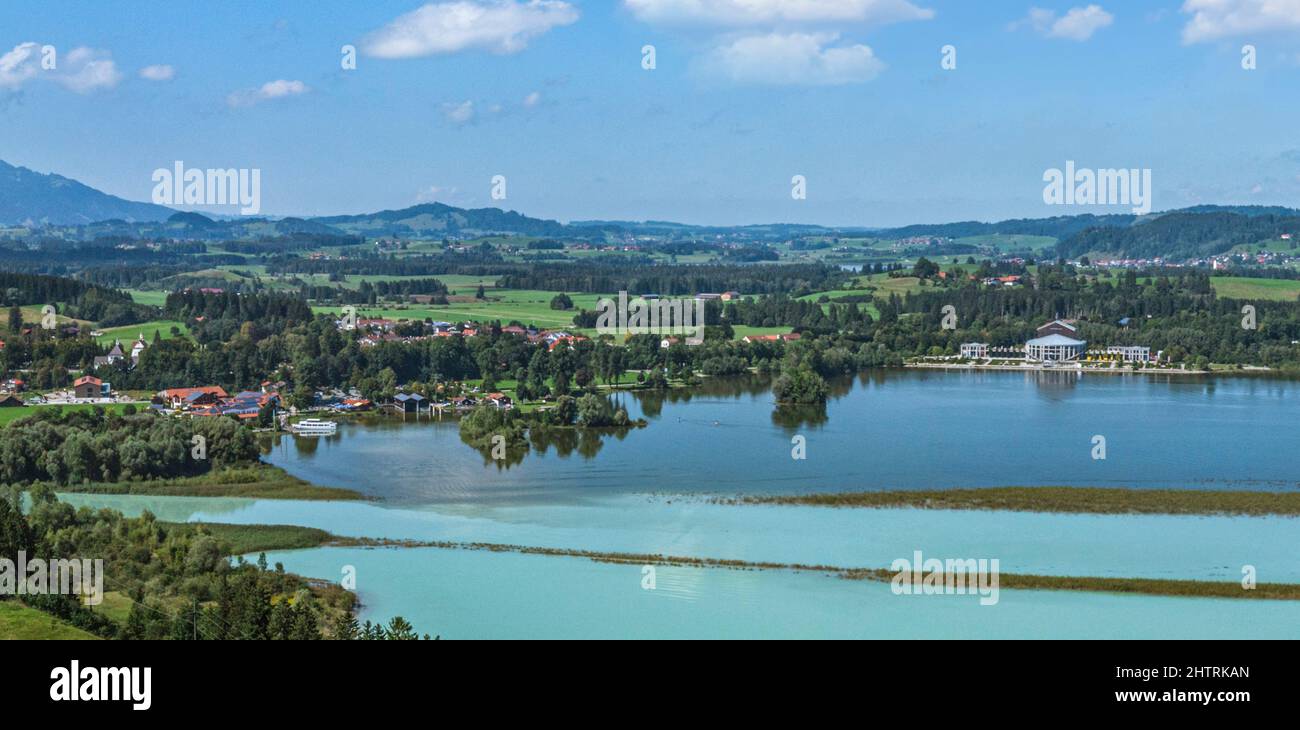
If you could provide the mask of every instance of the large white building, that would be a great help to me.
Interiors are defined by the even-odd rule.
[[[960,351],[962,359],[987,359],[989,356],[989,343],[963,343],[960,347]]]
[[[1054,334],[1030,340],[1026,344],[1026,358],[1031,361],[1050,362],[1072,362],[1082,356],[1086,349],[1086,341],[1079,340],[1058,334]]]
[[[1142,346],[1111,346],[1106,348],[1106,354],[1111,355],[1118,355],[1126,362],[1149,362],[1152,360],[1150,347]]]
[[[1086,351],[1087,342],[1076,338],[1077,328],[1073,323],[1062,320],[1056,320],[1037,328],[1038,337],[1027,342],[1025,348],[1026,359],[1030,361],[1047,362],[1073,362],[1083,356]]]

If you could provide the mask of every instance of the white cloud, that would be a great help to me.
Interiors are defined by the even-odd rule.
[[[1300,0],[1186,0],[1181,9],[1183,13],[1191,15],[1183,29],[1182,36],[1184,43],[1189,44],[1248,34],[1300,30]]]
[[[169,81],[175,78],[175,68],[169,65],[151,65],[140,69],[139,76],[144,79],[152,81]]]
[[[524,108],[531,109],[537,107],[540,103],[542,98],[540,92],[534,91],[526,96],[523,102]]]
[[[729,26],[767,25],[777,23],[815,23],[850,22],[883,23],[933,18],[934,11],[918,7],[907,0],[624,0],[624,4],[638,20],[650,23],[681,24],[696,23]]]
[[[0,88],[16,90],[32,79],[40,78],[53,81],[76,93],[84,94],[115,87],[123,78],[109,52],[85,47],[74,48],[65,54],[58,53],[56,49],[40,46],[33,42],[24,42],[0,56]],[[50,52],[48,57],[45,52],[48,48]],[[44,65],[48,60],[50,67]]]
[[[1096,31],[1113,24],[1113,16],[1098,5],[1093,4],[1082,8],[1072,8],[1052,25],[1049,36],[1081,41],[1088,40]]]
[[[123,75],[117,68],[109,52],[85,47],[76,47],[58,59],[57,73],[51,78],[76,93],[84,94],[115,87],[122,80]]]
[[[839,38],[835,33],[771,33],[734,38],[713,49],[701,63],[708,74],[742,84],[796,85],[838,85],[870,81],[886,67],[867,45],[828,46]]]
[[[1035,7],[1030,9],[1027,17],[1009,25],[1008,29],[1013,31],[1023,27],[1029,27],[1045,37],[1082,41],[1086,41],[1099,30],[1111,25],[1115,17],[1098,5],[1092,4],[1085,7],[1070,8],[1064,16],[1058,17],[1054,11]]]
[[[458,52],[469,49],[482,49],[501,54],[517,53],[525,49],[530,41],[556,27],[572,24],[578,20],[579,12],[574,6],[561,0],[460,0],[453,2],[430,3],[397,18],[386,26],[367,35],[362,42],[363,52],[373,57],[397,59]]]
[[[445,119],[454,124],[461,126],[471,123],[474,119],[476,114],[474,102],[470,100],[457,103],[444,103],[442,106],[442,112]]]
[[[306,93],[311,89],[301,81],[295,80],[276,80],[265,83],[258,89],[241,90],[231,93],[227,98],[228,104],[233,107],[241,107],[250,106],[263,101],[299,95]]]
[[[40,64],[39,45],[33,42],[25,42],[16,46],[10,51],[0,56],[0,88],[14,90],[20,88],[24,83],[37,75],[40,70]]]

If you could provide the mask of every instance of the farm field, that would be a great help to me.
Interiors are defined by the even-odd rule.
[[[42,321],[42,307],[34,305],[20,307],[24,323],[36,325]],[[55,314],[59,325],[89,325],[90,323],[83,320],[76,320],[59,314]]]
[[[544,328],[573,328],[573,318],[580,309],[595,310],[601,295],[591,294],[570,294],[575,306],[571,311],[551,310],[550,301],[558,292],[532,290],[493,290],[485,301],[455,302],[445,306],[424,305],[405,307],[358,307],[358,315],[369,318],[385,318],[397,320],[423,320],[427,319],[451,321],[471,320],[500,320],[504,322],[516,321]],[[314,311],[340,315],[343,308],[336,306],[313,307]]]
[[[1254,254],[1263,251],[1294,254],[1297,250],[1297,242],[1292,240],[1268,239],[1246,244],[1239,244],[1230,249],[1229,253],[1238,254]]]
[[[102,408],[108,411],[120,413],[125,409],[126,405],[122,404],[73,404],[69,405],[34,405],[18,408],[0,408],[0,428],[7,426],[14,421],[37,413],[43,410],[58,408],[65,412],[72,411],[89,411],[95,408]],[[145,406],[136,406],[138,410],[147,407]],[[20,395],[20,399],[24,396]]]
[[[1300,281],[1280,279],[1260,279],[1241,277],[1214,277],[1210,280],[1217,297],[1235,299],[1257,299],[1277,301],[1300,301]]]
[[[124,291],[138,304],[162,307],[165,303],[169,292],[161,291],[148,291],[129,289]]]
[[[866,284],[877,287],[876,296],[882,298],[888,298],[889,294],[894,293],[901,295],[908,293],[916,293],[928,289],[921,285],[920,279],[913,277],[905,277],[891,278],[886,274],[874,274],[857,278],[855,283],[859,285]]]
[[[954,243],[981,246],[991,246],[1001,251],[1022,251],[1027,249],[1033,251],[1040,251],[1056,244],[1057,240],[1053,237],[1016,234],[990,234],[986,235],[965,237],[955,239]]]
[[[763,327],[743,325],[737,325],[733,327],[734,336],[733,339],[740,340],[747,336],[756,336],[778,334],[787,334],[793,329],[789,327]]]
[[[101,346],[111,346],[115,340],[120,340],[126,348],[143,333],[146,342],[152,343],[156,332],[163,339],[169,339],[173,337],[172,328],[177,328],[183,337],[188,337],[190,333],[187,325],[183,322],[172,320],[156,320],[137,324],[100,330],[103,334],[96,339]]]

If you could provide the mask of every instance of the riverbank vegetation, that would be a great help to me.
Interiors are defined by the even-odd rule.
[[[103,494],[280,499],[289,500],[336,501],[365,499],[364,494],[345,488],[319,486],[288,474],[278,467],[263,463],[217,470],[199,476],[143,481],[87,482],[59,486],[58,490],[63,492]]]
[[[131,413],[129,407],[120,412],[98,408],[77,410],[39,409],[7,426],[0,444],[0,485],[23,486],[41,483],[61,490],[114,494],[143,494],[193,496],[260,497],[291,499],[347,499],[360,497],[349,490],[317,487],[260,462],[260,453],[253,433],[235,420],[220,418],[163,418],[150,413]]]
[[[844,508],[907,508],[953,510],[985,510],[1057,513],[1285,516],[1300,516],[1300,493],[1185,489],[1134,489],[1133,488],[1050,487],[1010,487],[942,490],[911,490],[810,494],[806,495],[757,495],[715,499],[718,503],[745,505],[791,505]]]
[[[355,617],[356,595],[338,585],[307,579],[285,572],[281,565],[268,566],[264,552],[255,563],[236,556],[248,550],[287,549],[317,546],[331,538],[324,531],[282,526],[217,526],[161,523],[149,511],[134,519],[111,510],[76,509],[58,500],[47,488],[30,491],[31,510],[25,515],[14,507],[10,497],[0,497],[0,555],[16,563],[19,552],[33,558],[69,560],[84,558],[102,561],[104,590],[114,596],[114,602],[88,608],[73,594],[23,596],[23,605],[59,619],[63,624],[103,638],[130,639],[418,639],[412,627],[398,617],[387,626],[359,625]]]

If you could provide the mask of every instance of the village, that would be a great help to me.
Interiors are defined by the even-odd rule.
[[[0,381],[0,410],[46,406],[132,406],[165,416],[200,418],[230,417],[260,429],[275,428],[309,434],[334,432],[333,423],[313,419],[297,420],[300,415],[341,415],[377,411],[400,415],[440,415],[471,410],[482,405],[505,410],[514,409],[514,399],[502,392],[481,392],[481,388],[454,383],[439,385],[434,396],[399,391],[388,401],[376,404],[356,390],[331,389],[312,393],[311,404],[291,404],[280,394],[288,387],[284,381],[262,381],[260,390],[231,393],[219,385],[190,385],[162,390],[151,395],[116,392],[110,382],[89,373],[70,372],[77,376],[71,387],[36,393],[22,376]],[[476,322],[415,322],[423,334],[408,334],[412,323],[383,319],[358,319],[353,322],[338,319],[339,330],[362,332],[357,344],[370,348],[382,342],[415,342],[443,337],[475,337],[488,328]],[[503,334],[518,336],[533,344],[543,344],[551,351],[589,338],[565,332],[511,326],[500,328]],[[143,334],[127,348],[118,340],[106,355],[94,357],[94,368],[109,367],[134,368],[149,345]]]

